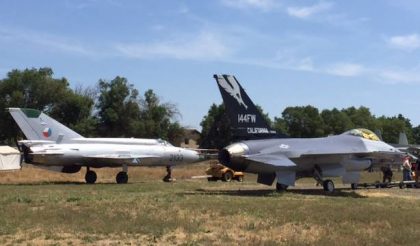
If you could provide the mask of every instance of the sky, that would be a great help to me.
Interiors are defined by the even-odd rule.
[[[211,1],[163,0],[64,0],[60,1],[46,0],[1,0],[0,5],[0,78],[5,78],[9,70],[30,68],[51,67],[56,78],[66,77],[73,88],[77,86],[95,86],[99,79],[111,80],[117,76],[123,76],[142,93],[152,88],[163,102],[176,104],[182,116],[178,119],[183,126],[201,129],[200,123],[212,103],[218,104],[222,102],[213,74],[233,74],[239,80],[255,103],[260,105],[272,118],[279,117],[286,107],[312,105],[320,109],[344,108],[363,105],[370,108],[374,115],[394,116],[400,113],[409,118],[415,126],[420,124],[420,0],[357,0],[347,1],[309,0],[305,1],[267,0],[215,0]]]

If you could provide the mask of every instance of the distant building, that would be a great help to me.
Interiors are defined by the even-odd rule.
[[[199,147],[198,142],[200,138],[201,134],[198,130],[194,129],[190,129],[186,128],[185,130],[184,128],[184,133],[182,137],[176,142],[176,146],[179,146],[185,148],[191,148],[196,149]]]

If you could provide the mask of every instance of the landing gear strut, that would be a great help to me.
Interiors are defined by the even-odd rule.
[[[276,181],[276,191],[279,192],[283,192],[287,190],[288,186],[283,184],[277,183]]]
[[[85,175],[85,180],[87,184],[94,184],[96,182],[97,178],[96,172],[90,170],[89,167],[87,167],[87,171]]]
[[[334,192],[335,188],[334,184],[332,180],[323,180],[322,174],[322,170],[316,165],[314,168],[314,173],[313,171],[314,178],[317,182],[318,184],[322,184],[324,191],[330,193]]]
[[[166,166],[167,174],[163,179],[164,182],[172,182],[176,180],[172,177],[172,166]]]
[[[128,175],[127,173],[128,169],[126,165],[123,165],[123,171],[119,172],[116,176],[116,183],[119,184],[126,184],[128,181]]]

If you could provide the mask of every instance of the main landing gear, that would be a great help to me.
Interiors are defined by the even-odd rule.
[[[287,190],[288,186],[283,184],[277,183],[276,184],[276,191],[279,192],[283,192]]]
[[[128,181],[128,175],[127,173],[128,169],[126,165],[123,166],[123,171],[119,172],[116,176],[116,183],[119,184],[126,184]],[[87,167],[87,171],[85,175],[85,180],[87,184],[93,184],[95,183],[97,179],[97,175],[95,171],[90,170],[90,169],[91,168]]]
[[[85,175],[85,180],[87,184],[94,184],[96,182],[97,178],[96,172],[92,171],[89,167],[87,167],[87,171]]]
[[[128,181],[128,176],[127,171],[128,173],[128,169],[127,165],[123,165],[123,171],[119,172],[116,176],[116,183],[119,184],[126,184]]]
[[[318,167],[320,166],[315,166],[313,174],[314,175],[314,179],[320,184],[322,184],[324,191],[330,193],[334,192],[335,188],[333,181],[328,179],[327,180],[323,180],[322,175],[322,170]]]

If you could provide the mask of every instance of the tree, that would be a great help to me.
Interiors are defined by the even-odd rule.
[[[199,144],[201,148],[213,148],[220,149],[226,146],[232,142],[233,138],[232,134],[230,121],[225,111],[224,104],[216,105],[217,104],[212,104],[207,114],[203,119],[200,124],[202,128],[201,136]]]
[[[401,114],[396,117],[388,117],[382,116],[378,118],[377,117],[377,121],[378,129],[380,129],[382,134],[382,138],[384,142],[393,143],[398,143],[399,138],[399,134],[403,132],[407,134],[407,136],[409,143],[411,143],[415,141],[414,137],[413,136],[413,131],[411,125],[411,124],[408,119],[404,118]]]
[[[122,77],[117,76],[112,81],[99,80],[98,87],[99,93],[100,93],[96,107],[98,111],[97,115],[99,123],[99,131],[101,136],[118,137],[134,137],[139,136],[143,133],[139,128],[138,121],[140,117],[140,109],[138,97],[138,92],[133,85],[128,83],[127,79]]]
[[[97,124],[97,120],[93,116],[92,112],[94,104],[94,99],[90,87],[84,90],[80,86],[80,88],[74,91],[68,91],[64,97],[59,101],[53,105],[50,111],[50,116],[66,125],[83,136],[88,137],[96,136],[97,134],[96,130]]]
[[[6,78],[0,81],[0,108],[4,109],[10,107],[33,108],[49,113],[58,118],[65,125],[77,124],[80,118],[66,117],[64,118],[59,116],[70,111],[75,112],[90,111],[93,103],[88,101],[90,100],[82,95],[75,94],[73,90],[69,88],[69,82],[64,78],[53,78],[53,71],[49,68],[41,68],[37,69],[34,68],[21,71],[16,69],[8,73]],[[0,129],[7,129],[0,132],[0,141],[6,142],[12,144],[12,139],[16,140],[20,133],[20,131],[12,119],[9,113],[4,110],[0,110]],[[77,101],[82,101],[77,103],[70,109],[63,105],[69,105]]]
[[[326,109],[321,112],[321,116],[325,125],[324,127],[324,131],[326,135],[335,135],[340,134],[344,132],[353,128],[354,128],[354,125],[349,116],[345,113],[335,108],[331,110]]]
[[[345,113],[350,117],[350,118],[354,126],[354,128],[367,128],[365,129],[373,130],[377,129],[376,121],[375,120],[375,116],[372,115],[369,109],[369,108],[361,106],[360,108],[350,107],[341,111]]]
[[[278,134],[283,134],[287,136],[288,134],[289,136],[288,130],[287,123],[283,118],[279,117],[275,117],[274,119],[273,128]]]
[[[181,137],[183,133],[183,128],[174,119],[180,114],[178,110],[174,104],[168,103],[161,103],[157,95],[151,90],[147,90],[144,94],[144,100],[141,100],[142,110],[140,116],[140,120],[143,124],[144,136],[151,138],[162,138],[167,139],[172,142]]]
[[[287,127],[287,132],[293,137],[319,137],[324,135],[323,125],[324,125],[323,121],[319,113],[318,109],[309,105],[304,107],[288,107],[283,111],[282,115]]]

